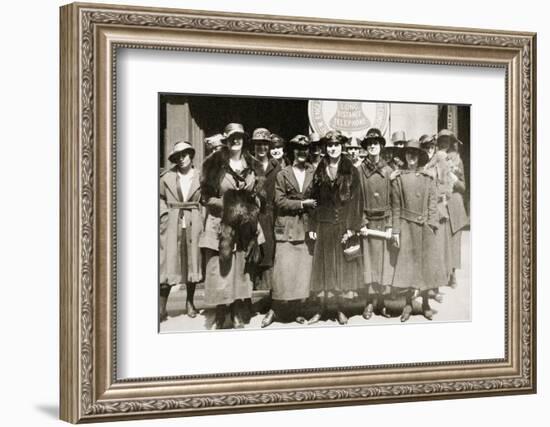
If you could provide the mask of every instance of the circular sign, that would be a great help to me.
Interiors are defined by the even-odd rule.
[[[368,129],[373,128],[378,128],[385,135],[389,122],[389,103],[383,103],[364,102],[350,101],[342,101],[310,100],[308,104],[308,112],[310,124],[312,130],[321,136],[326,134],[329,130],[339,130],[346,135],[361,138],[365,135]]]

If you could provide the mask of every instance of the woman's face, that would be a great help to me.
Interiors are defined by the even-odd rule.
[[[274,147],[276,148],[272,148],[270,151],[271,156],[277,160],[280,160],[283,156],[284,152],[283,147]]]
[[[242,135],[238,134],[228,138],[227,143],[229,147],[230,150],[234,152],[238,151],[242,151],[244,140]]]
[[[263,158],[262,159],[266,157],[269,151],[269,146],[268,142],[264,141],[259,141],[261,142],[256,142],[255,147],[255,153],[256,157],[261,158]]]
[[[359,148],[357,147],[348,147],[347,150],[348,153],[351,158],[351,159],[356,160],[359,158]]]
[[[428,153],[428,158],[431,159],[435,153],[436,149],[435,145],[430,145],[426,150],[427,155]]]
[[[179,169],[185,170],[186,169],[192,164],[192,159],[191,155],[189,151],[183,151],[178,154],[177,164]]]
[[[307,160],[308,155],[308,151],[307,149],[303,149],[299,148],[301,149],[294,149],[294,158],[296,162],[302,164],[306,162]]]
[[[367,145],[367,153],[371,156],[376,156],[380,155],[381,147],[379,142],[374,142],[376,143],[371,143]]]
[[[332,142],[327,144],[326,148],[327,154],[330,158],[336,159],[340,157],[342,152],[342,145],[338,143],[332,143]]]
[[[320,156],[321,156],[322,152],[321,147],[317,145],[315,145],[310,149],[310,153],[314,158]]]
[[[405,154],[405,158],[408,166],[409,168],[413,168],[417,166],[418,164],[418,154],[413,152],[406,152]]]

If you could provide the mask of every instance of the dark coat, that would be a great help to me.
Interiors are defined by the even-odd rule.
[[[333,183],[327,173],[328,160],[324,157],[319,164],[315,171],[313,179],[312,198],[317,199],[317,206],[311,215],[309,227],[311,231],[315,231],[319,223],[345,224],[346,229],[356,231],[360,230],[362,223],[362,201],[360,195],[360,186],[358,170],[348,158],[342,155],[337,170],[337,178]]]
[[[309,219],[308,228],[318,234],[314,249],[311,285],[311,289],[316,292],[329,290],[339,292],[359,289],[363,281],[363,271],[360,258],[351,260],[346,260],[341,242],[342,237],[347,230],[354,231],[360,231],[362,220],[362,211],[359,176],[358,170],[347,157],[342,156],[338,165],[336,179],[332,182],[327,172],[328,160],[323,157],[314,174],[312,188],[312,198],[317,200],[317,206],[313,211]]]
[[[185,202],[183,202],[178,174],[175,167],[162,174],[159,187],[160,201],[160,236],[159,240],[160,252],[160,283],[173,284],[191,282],[199,282],[203,276],[201,266],[201,256],[199,248],[199,238],[203,229],[202,209],[199,204],[200,198],[200,174],[196,169],[190,189]],[[184,217],[186,226],[185,242],[181,242],[183,234],[181,224]],[[182,245],[186,246],[182,252]]]
[[[292,166],[288,166],[278,173],[275,186],[275,205],[277,209],[277,216],[275,220],[275,234],[276,240],[281,242],[288,241],[292,242],[305,241],[308,221],[308,212],[301,205],[301,201],[311,197],[314,168],[308,163],[305,169],[305,178],[302,191],[300,191]]]
[[[264,268],[269,268],[273,266],[275,250],[274,219],[276,215],[276,208],[274,204],[275,192],[275,183],[277,174],[281,169],[280,163],[274,159],[270,159],[265,170],[260,162],[256,162],[254,171],[257,177],[261,177],[263,180],[262,192],[258,194],[261,204],[259,219],[265,238],[265,242],[262,246],[262,257],[258,265]]]

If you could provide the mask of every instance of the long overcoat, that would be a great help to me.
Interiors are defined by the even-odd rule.
[[[333,181],[327,173],[328,162],[327,158],[322,159],[315,172],[313,180],[312,197],[317,200],[317,205],[309,219],[309,230],[317,232],[317,240],[315,244],[311,285],[313,291],[354,291],[360,288],[363,281],[362,267],[360,258],[349,261],[344,257],[344,249],[341,243],[342,237],[347,230],[358,233],[362,223],[359,173],[357,169],[347,157],[341,156],[337,169],[336,177]]]
[[[384,160],[379,160],[376,164],[367,157],[359,168],[359,174],[361,186],[361,195],[363,202],[363,223],[367,228],[383,232],[392,227],[391,188],[391,182],[390,177],[393,171]],[[392,255],[395,259],[393,248],[384,238],[366,236],[363,240],[363,258],[364,284],[388,285],[392,283],[393,274]]]
[[[192,282],[198,282],[202,280],[203,276],[201,265],[201,253],[199,247],[199,239],[203,229],[203,210],[199,203],[201,195],[200,190],[200,172],[194,168],[194,174],[189,192],[184,200],[181,190],[178,174],[175,167],[168,170],[161,176],[159,192],[160,196],[160,237],[159,241],[160,251],[160,283],[172,284]],[[185,222],[185,232],[183,232],[182,223],[183,218]]]
[[[453,177],[452,182],[452,191],[448,203],[449,218],[452,232],[454,234],[461,230],[469,224],[469,220],[464,203],[464,194],[466,190],[466,184],[464,174],[464,166],[459,154],[456,152],[449,153],[447,158],[450,170]]]
[[[461,268],[461,237],[461,232],[469,223],[469,219],[465,207],[464,200],[464,196],[466,189],[466,184],[464,174],[464,168],[463,163],[458,152],[448,153],[448,161],[452,179],[452,191],[448,203],[449,218],[451,235],[451,268]]]
[[[422,290],[433,289],[446,283],[446,275],[440,265],[443,261],[441,252],[437,245],[436,235],[439,231],[440,226],[437,208],[437,197],[435,181],[432,175],[424,171],[403,170],[392,182],[392,233],[400,235],[400,243],[392,286],[399,288],[414,288]]]
[[[448,278],[452,270],[452,256],[451,225],[448,207],[452,192],[452,187],[450,169],[446,151],[438,150],[424,167],[425,171],[434,177],[436,188],[437,207],[438,215],[438,231],[436,234],[436,244],[443,255],[440,266]]]
[[[274,221],[276,214],[276,207],[274,203],[275,193],[275,183],[277,175],[281,168],[279,162],[274,159],[270,159],[266,169],[264,170],[262,165],[258,161],[254,169],[256,176],[264,178],[263,185],[263,191],[259,194],[261,202],[259,218],[260,224],[265,237],[265,242],[262,246],[262,257],[259,263],[259,267],[266,269],[272,267],[274,262],[275,250]]]

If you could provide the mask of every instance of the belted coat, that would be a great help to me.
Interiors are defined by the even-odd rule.
[[[160,217],[159,229],[160,235],[159,243],[160,249],[160,283],[172,284],[192,282],[198,282],[202,280],[203,274],[201,267],[201,255],[199,247],[199,239],[203,229],[203,209],[199,203],[201,198],[200,187],[200,172],[194,168],[194,174],[189,192],[184,199],[182,194],[177,169],[173,167],[161,175],[159,191],[160,199],[160,207],[159,211]],[[185,234],[183,231],[182,224],[183,220],[185,224]]]
[[[422,290],[433,289],[446,283],[445,271],[441,267],[443,260],[442,252],[437,244],[437,233],[441,232],[437,204],[437,194],[435,181],[432,175],[425,171],[415,170],[403,170],[392,182],[392,233],[400,235],[400,242],[392,285],[399,288],[416,288]]]
[[[363,201],[362,222],[367,228],[380,231],[385,231],[392,226],[391,191],[391,177],[393,170],[384,160],[379,160],[376,164],[367,157],[359,168],[359,174],[361,186],[361,197]],[[364,284],[390,285],[392,281],[393,275],[393,249],[386,240],[378,237],[368,236],[363,239],[363,258]]]

